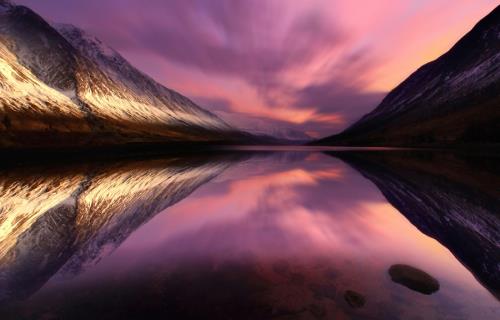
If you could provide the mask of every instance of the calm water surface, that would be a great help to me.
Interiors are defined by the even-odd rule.
[[[455,155],[417,151],[330,151],[292,149],[279,151],[239,152],[214,155],[113,161],[3,169],[0,176],[0,319],[112,319],[116,318],[223,319],[500,319],[499,291],[500,287],[500,183],[497,157]]]

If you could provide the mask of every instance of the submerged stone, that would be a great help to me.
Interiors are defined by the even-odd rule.
[[[365,297],[361,294],[351,290],[347,290],[344,294],[344,298],[347,303],[353,308],[357,309],[363,307],[366,301]]]
[[[429,295],[438,291],[440,287],[439,281],[427,273],[411,266],[401,264],[397,264],[390,267],[389,271],[388,271],[392,281],[396,283],[400,284],[414,291],[424,294]]]

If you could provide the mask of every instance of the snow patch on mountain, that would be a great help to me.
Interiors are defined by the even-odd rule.
[[[69,131],[76,128],[74,122],[78,123],[77,127],[81,130],[88,131],[89,129],[85,122],[85,114],[67,97],[55,90],[49,87],[42,82],[29,70],[20,64],[14,54],[0,41],[0,110],[3,120],[0,124],[0,128],[4,130],[13,128],[20,130],[37,129],[50,128],[62,131]],[[51,112],[67,119],[69,121],[50,121],[42,116],[47,113],[47,108]]]
[[[142,109],[147,105],[152,106],[167,114],[167,121],[171,123],[180,120],[180,125],[190,124],[221,131],[229,131],[234,130],[215,115],[200,108],[187,98],[159,84],[154,80],[134,67],[115,50],[84,30],[69,24],[55,24],[54,27],[86,58],[98,64],[100,69],[118,86],[118,90],[126,95],[126,104],[133,108]],[[121,97],[106,98],[101,95],[97,100],[110,103],[114,101],[122,103]],[[112,95],[112,90],[106,95]]]

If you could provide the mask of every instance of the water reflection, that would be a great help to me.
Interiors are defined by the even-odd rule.
[[[77,273],[87,265],[92,264],[108,252],[114,249],[134,231],[157,213],[184,198],[201,185],[218,175],[233,162],[233,158],[171,158],[163,159],[109,163],[94,163],[87,165],[72,165],[60,167],[44,167],[26,168],[4,171],[0,179],[0,301],[27,297],[37,290],[56,272]]]
[[[500,298],[500,181],[499,157],[495,155],[486,156],[482,155],[455,154],[436,152],[407,152],[394,153],[374,152],[360,154],[355,152],[331,154],[344,160],[377,185],[390,203],[396,208],[421,231],[435,239],[448,248],[496,297]]]
[[[476,278],[494,294],[498,293],[498,229],[497,203],[487,202],[473,194],[462,202],[450,196],[456,192],[457,180],[438,178],[447,184],[426,184],[400,170],[394,177],[391,169],[401,156],[386,159],[351,153],[341,153],[342,160],[317,152],[294,152],[262,153],[250,157],[245,153],[199,158],[175,158],[60,167],[11,170],[0,177],[0,290],[3,301],[0,311],[2,318],[87,318],[93,314],[103,318],[145,318],[163,315],[175,318],[299,319],[348,318],[390,319],[409,318],[496,319],[500,315],[498,301]],[[427,296],[391,281],[388,270],[399,263],[421,270],[439,281],[439,291]],[[449,201],[456,201],[451,211],[460,215],[442,214],[443,222],[438,226],[424,215],[435,216],[401,196],[394,190],[411,190],[418,203],[433,204],[445,210]],[[490,178],[482,195],[497,201]],[[463,246],[473,246],[476,254],[453,245],[462,236]],[[483,259],[484,269],[474,269],[474,259]],[[382,171],[373,164],[394,162]],[[461,195],[470,194],[463,187],[469,179],[462,178]],[[359,170],[382,190],[354,170],[350,165]],[[435,192],[425,197],[418,194],[431,189]],[[474,191],[481,182],[474,178]],[[412,212],[421,219],[417,221],[410,216]],[[477,224],[465,224],[464,217]]]

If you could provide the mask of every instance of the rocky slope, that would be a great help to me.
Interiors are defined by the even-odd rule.
[[[162,86],[130,65],[124,58],[95,38],[72,26],[58,26],[57,30],[28,8],[0,1],[0,77],[2,81],[0,96],[0,128],[3,132],[0,139],[0,147],[33,147],[117,144],[140,142],[208,141],[238,140],[246,135],[232,128],[216,116],[200,108],[185,97]]]
[[[378,107],[340,134],[320,140],[319,144],[358,145],[436,145],[471,144],[481,143],[496,144],[500,143],[500,130],[498,124],[500,120],[500,5],[483,19],[467,34],[446,53],[436,60],[423,66],[387,95]]]
[[[498,298],[500,298],[500,220],[498,209],[500,205],[500,173],[497,166],[498,156],[470,156],[422,152],[399,152],[334,153],[333,155],[344,160],[376,185],[391,204],[422,232],[435,239],[445,246],[473,273],[476,278]]]
[[[0,180],[0,284],[0,303],[5,300],[27,297],[37,290],[55,273],[76,274],[86,266],[90,265],[119,246],[132,232],[155,216],[159,212],[183,199],[196,189],[218,175],[242,156],[195,158],[174,158],[64,166],[24,168],[2,172]]]

